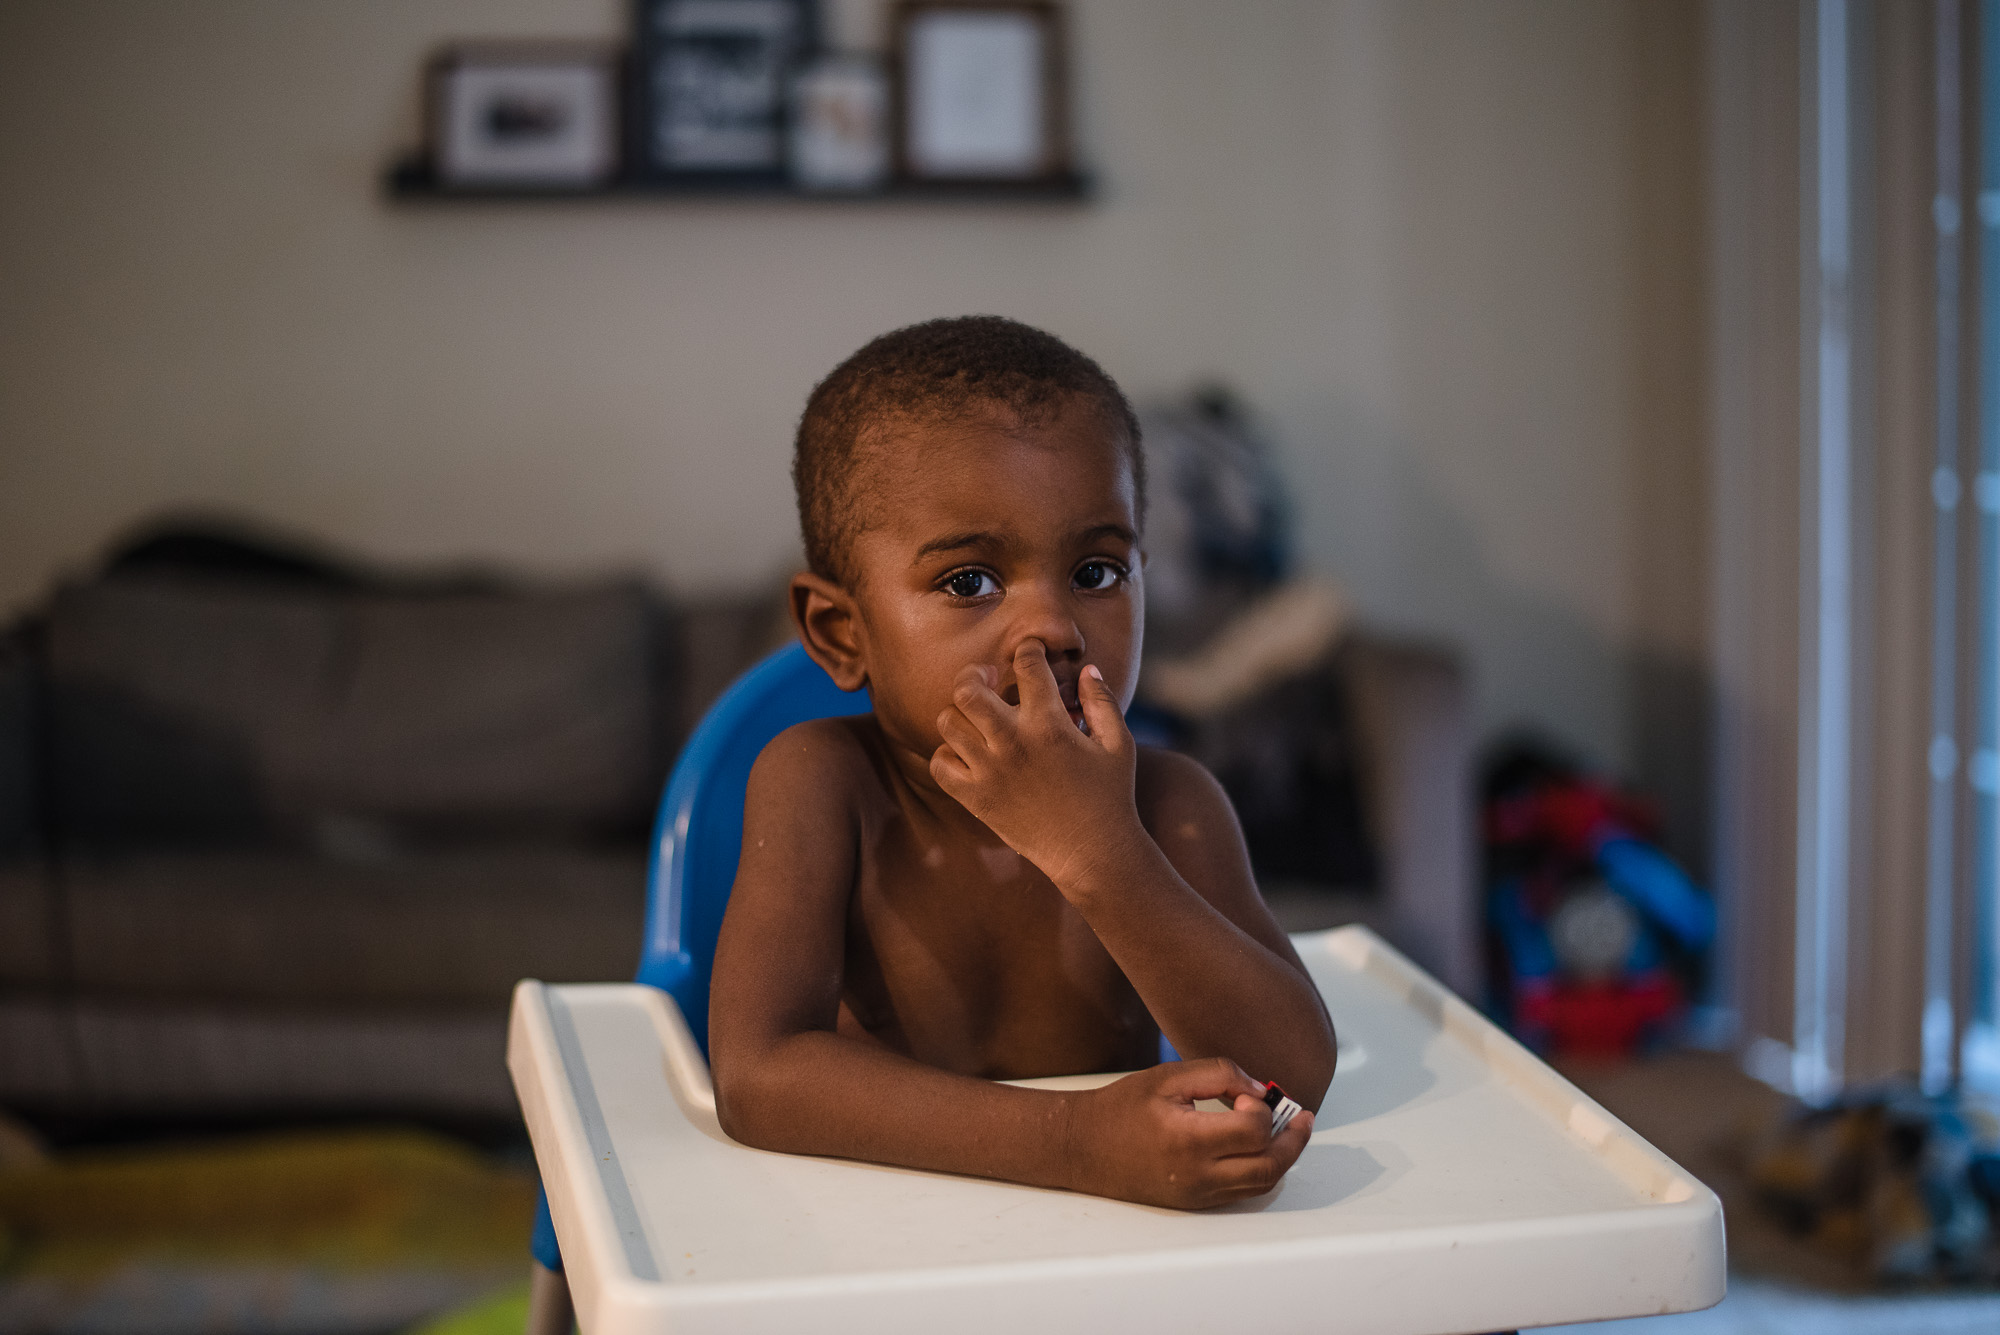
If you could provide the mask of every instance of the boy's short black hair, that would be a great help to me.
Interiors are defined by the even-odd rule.
[[[1139,517],[1145,513],[1145,476],[1139,424],[1125,395],[1096,362],[1052,335],[1004,316],[981,315],[930,320],[884,334],[857,350],[814,388],[800,421],[795,442],[793,476],[807,561],[813,572],[851,588],[850,550],[865,518],[854,485],[863,439],[872,429],[895,422],[955,422],[987,405],[999,405],[1029,424],[1048,420],[1077,394],[1095,402],[1112,430],[1122,437],[1134,481]]]

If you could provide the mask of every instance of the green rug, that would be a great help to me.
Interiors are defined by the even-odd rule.
[[[407,1335],[521,1335],[526,1323],[529,1297],[528,1285],[523,1282],[497,1293],[486,1296],[413,1328]]]
[[[396,1331],[517,1282],[524,1271],[535,1183],[529,1173],[502,1168],[454,1141],[414,1131],[354,1131],[273,1135],[175,1147],[90,1151],[0,1172],[0,1335],[10,1332],[143,1332],[147,1335],[345,1334]]]

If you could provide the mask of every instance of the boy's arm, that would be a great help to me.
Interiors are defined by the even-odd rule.
[[[852,792],[873,779],[842,724],[818,723],[792,729],[776,738],[751,771],[740,868],[718,944],[711,999],[710,1048],[720,1121],[731,1137],[761,1148],[862,1159],[1088,1191],[1166,1205],[1199,1207],[1258,1194],[1274,1185],[1304,1146],[1308,1117],[1274,1138],[1259,1086],[1226,1061],[1147,1071],[1095,1091],[1069,1093],[1018,1089],[940,1070],[837,1031],[849,898],[859,862]],[[1195,1111],[1201,1097],[1235,1102],[1229,1113]]]
[[[1196,761],[1178,754],[1150,750],[1141,753],[1135,794],[1147,840],[1104,859],[1079,879],[1079,898],[1095,906],[1086,913],[1182,1057],[1228,1056],[1258,1077],[1274,1080],[1308,1108],[1319,1109],[1335,1065],[1335,1032],[1317,987],[1258,891],[1235,811],[1216,779]],[[1107,931],[1123,943],[1123,952],[1110,946]]]
[[[1310,1110],[1318,1108],[1335,1070],[1335,1035],[1316,988],[1255,889],[1239,828],[1220,786],[1191,760],[1149,753],[1145,774],[1115,698],[1093,668],[1086,668],[1077,690],[1090,735],[1071,725],[1041,643],[1028,640],[1015,657],[1020,706],[1007,706],[981,669],[967,669],[940,724],[946,743],[932,760],[933,777],[1014,849],[1035,863],[1080,911],[1183,1057],[1225,1056],[1282,1087]]]

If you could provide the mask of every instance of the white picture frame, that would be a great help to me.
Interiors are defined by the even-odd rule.
[[[829,55],[812,62],[793,80],[789,161],[793,182],[804,191],[863,193],[878,190],[888,182],[892,166],[890,131],[891,100],[888,77],[879,60],[864,55]]]
[[[896,130],[898,166],[907,178],[927,182],[1034,182],[1060,177],[1069,171],[1068,123],[1063,34],[1057,6],[1038,0],[906,0],[896,9],[895,46],[901,76]]]
[[[581,189],[608,182],[618,171],[619,128],[616,61],[609,48],[566,44],[482,44],[449,48],[432,61],[429,94],[432,153],[438,180],[446,187],[476,188]]]

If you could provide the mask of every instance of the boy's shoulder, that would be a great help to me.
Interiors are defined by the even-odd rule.
[[[1143,824],[1152,830],[1159,822],[1201,820],[1225,813],[1234,821],[1233,808],[1219,782],[1199,761],[1181,753],[1141,744],[1138,748],[1134,797]]]
[[[761,752],[752,771],[752,781],[820,800],[849,797],[861,792],[878,773],[876,758],[878,729],[871,714],[814,719],[796,724],[777,734]]]
[[[767,760],[787,767],[804,766],[823,770],[827,767],[869,763],[872,736],[880,731],[871,713],[848,716],[835,716],[812,719],[792,725],[775,735],[759,756],[760,765]]]

